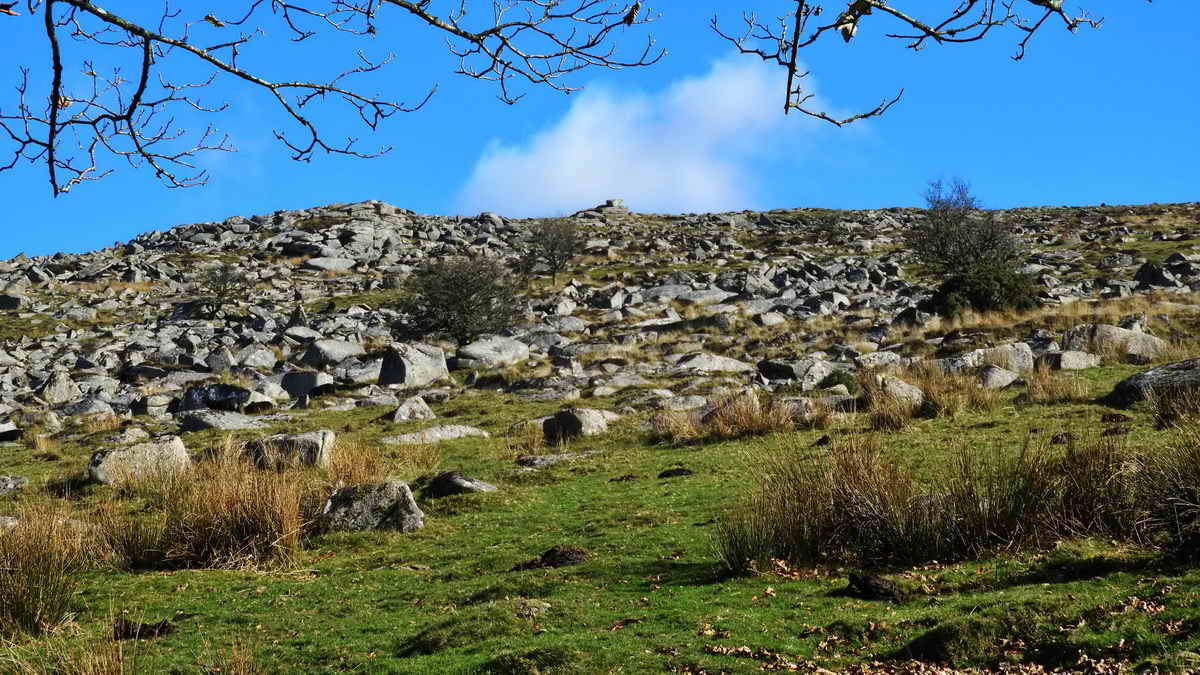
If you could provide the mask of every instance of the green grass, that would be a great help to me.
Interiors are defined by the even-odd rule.
[[[1172,565],[1154,553],[1095,541],[1065,543],[1050,551],[1005,555],[963,564],[892,571],[911,596],[901,605],[846,598],[844,571],[820,568],[754,577],[723,578],[713,548],[714,521],[741,499],[752,484],[754,453],[779,443],[812,444],[824,431],[677,448],[652,444],[633,418],[601,438],[576,441],[574,448],[600,451],[595,456],[532,474],[515,474],[501,437],[513,423],[552,412],[558,404],[532,404],[506,394],[482,393],[435,406],[441,422],[479,425],[498,437],[444,443],[442,465],[500,485],[502,492],[426,503],[427,528],[413,534],[330,534],[310,540],[295,567],[275,572],[188,570],[137,573],[97,570],[82,576],[77,592],[77,644],[105,635],[116,612],[154,621],[180,611],[197,614],[172,635],[137,646],[138,669],[147,672],[190,672],[214,652],[236,643],[249,648],[267,672],[661,672],[672,669],[748,672],[764,660],[784,657],[827,667],[916,655],[966,666],[1021,660],[1068,666],[1082,653],[1137,662],[1165,663],[1198,649],[1200,570]],[[1019,407],[1010,396],[997,412],[919,421],[906,431],[882,436],[886,453],[932,480],[942,468],[950,441],[1016,450],[1029,434],[1094,433],[1102,408],[1089,404]],[[329,428],[365,441],[431,424],[384,425],[371,422],[386,410],[366,409],[342,413],[312,411],[271,431]],[[14,470],[44,482],[80,468],[98,439],[82,437],[59,443],[59,462],[36,461],[22,445],[5,449]],[[582,565],[552,570],[508,571],[557,543],[582,547],[593,555]],[[1132,370],[1126,366],[1085,372],[1097,395]],[[1141,410],[1129,442],[1153,442],[1161,437]],[[83,517],[108,488],[92,488],[74,502]],[[185,437],[193,451],[220,440],[208,432]],[[680,465],[695,472],[689,477],[658,480],[657,473]],[[33,658],[42,642],[12,646],[10,654]],[[544,615],[527,616],[525,599],[549,603]],[[35,488],[23,500],[51,499]],[[631,473],[636,480],[610,482]]]

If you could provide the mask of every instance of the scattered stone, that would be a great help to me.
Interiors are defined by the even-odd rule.
[[[10,495],[23,488],[28,484],[28,479],[20,476],[10,476],[0,475],[0,497]]]
[[[986,366],[980,371],[979,378],[981,387],[985,389],[1001,389],[1007,387],[1017,381],[1020,377],[1018,373],[993,365]]]
[[[605,433],[608,429],[608,417],[601,411],[592,409],[576,408],[562,410],[543,422],[543,431],[547,444],[554,445],[565,442],[580,436],[593,436]]]
[[[202,431],[208,429],[215,429],[223,431],[258,429],[265,426],[262,422],[248,416],[234,412],[202,410],[182,413],[178,416],[180,429],[185,432]]]
[[[349,486],[338,489],[327,501],[322,514],[322,525],[328,531],[354,531],[391,530],[409,533],[424,527],[424,514],[418,506],[407,483],[393,478],[380,483]]]
[[[391,445],[406,445],[436,443],[444,441],[467,437],[490,438],[490,434],[477,428],[464,425],[441,425],[417,432],[391,437],[381,438],[380,442]]]
[[[497,487],[488,483],[468,477],[456,471],[451,471],[439,474],[433,478],[422,488],[421,493],[423,497],[433,499],[462,494],[488,492],[497,491]]]
[[[520,571],[545,568],[555,568],[580,564],[588,560],[589,554],[581,548],[569,546],[556,545],[545,552],[538,558],[514,566],[511,571]]]
[[[1107,324],[1080,324],[1067,331],[1062,341],[1064,351],[1083,351],[1102,354],[1117,354],[1126,362],[1145,364],[1158,357],[1167,348],[1167,343],[1159,338],[1137,331],[1130,330]]]
[[[440,348],[418,343],[411,344],[393,343],[386,349],[378,382],[382,386],[399,385],[405,388],[424,387],[434,382],[448,377],[448,370],[444,353]]]
[[[292,466],[313,466],[321,468],[328,468],[332,462],[336,441],[336,434],[329,430],[321,430],[306,433],[274,435],[247,443],[246,451],[260,467],[277,469]]]
[[[657,478],[662,479],[677,477],[681,477],[693,475],[693,472],[685,468],[679,467],[681,468],[675,468],[664,470],[658,474]]]
[[[676,362],[677,367],[698,371],[703,373],[724,372],[749,372],[754,370],[754,366],[750,364],[731,358],[702,352],[696,352],[685,355]]]
[[[497,368],[516,364],[529,359],[529,346],[512,338],[494,336],[478,340],[458,350],[457,355],[460,365],[469,365],[477,367]]]
[[[1101,360],[1099,356],[1080,351],[1047,352],[1038,357],[1038,362],[1053,370],[1080,370],[1099,366]]]
[[[1113,390],[1104,399],[1107,404],[1122,408],[1130,406],[1153,395],[1165,393],[1174,396],[1200,390],[1200,359],[1190,359],[1155,367],[1129,377],[1116,384]]]
[[[386,416],[391,422],[396,423],[418,420],[426,420],[435,419],[435,414],[422,397],[418,396],[414,396],[401,403],[394,412]]]
[[[192,461],[182,440],[177,436],[167,436],[156,440],[127,447],[99,451],[93,454],[88,466],[88,475],[91,480],[105,484],[109,484],[158,475],[183,472],[191,467]]]

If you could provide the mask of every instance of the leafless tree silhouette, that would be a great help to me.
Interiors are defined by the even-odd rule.
[[[1104,19],[1092,17],[1085,9],[1069,14],[1061,0],[954,0],[950,2],[933,2],[929,0],[853,0],[828,3],[791,0],[793,11],[772,21],[761,20],[755,12],[743,12],[743,29],[736,33],[726,32],[715,15],[711,22],[714,31],[745,53],[779,65],[788,72],[784,104],[785,113],[793,110],[841,126],[862,119],[881,115],[899,101],[904,92],[883,99],[871,109],[846,117],[837,117],[815,105],[814,94],[803,84],[810,71],[801,70],[800,50],[812,46],[823,38],[839,37],[848,43],[858,35],[860,26],[876,23],[894,27],[881,29],[880,37],[901,41],[908,49],[920,50],[931,43],[951,45],[975,42],[988,38],[996,29],[1011,28],[1020,36],[1013,59],[1021,60],[1032,37],[1048,23],[1059,23],[1072,33],[1082,26],[1098,28]]]
[[[13,150],[7,161],[0,159],[0,172],[27,162],[45,165],[53,194],[59,195],[84,182],[105,178],[119,161],[149,169],[167,187],[187,187],[206,183],[208,175],[195,161],[200,153],[233,151],[232,141],[211,123],[195,129],[176,119],[227,110],[229,102],[209,103],[201,96],[221,77],[268,93],[292,128],[272,132],[296,160],[307,161],[319,153],[374,157],[390,149],[360,150],[352,137],[336,142],[327,140],[314,117],[320,104],[341,104],[371,131],[396,113],[419,110],[435,92],[436,84],[410,104],[362,90],[363,80],[394,62],[394,56],[368,57],[365,44],[377,38],[382,20],[404,16],[446,37],[447,48],[458,60],[457,73],[496,84],[500,99],[511,104],[523,97],[522,86],[542,86],[567,93],[578,88],[568,77],[593,66],[614,69],[652,65],[665,54],[648,35],[627,55],[615,34],[654,20],[654,14],[633,11],[641,3],[603,0],[452,0],[244,0],[238,13],[218,16],[178,4],[126,3],[128,16],[105,10],[89,0],[25,0],[0,4],[6,29],[44,31],[48,45],[49,64],[21,65],[14,97],[0,101],[0,136],[11,142]],[[335,33],[345,40],[362,40],[365,46],[330,53],[348,61],[339,74],[325,80],[275,79],[265,73],[279,70],[277,51],[273,63],[263,63],[263,45],[275,50]],[[38,76],[47,74],[48,97],[41,98]]]
[[[330,141],[326,132],[348,118],[372,131],[395,113],[419,110],[437,90],[434,84],[409,103],[363,89],[396,59],[382,52],[395,21],[409,21],[444,37],[458,74],[495,84],[500,100],[515,104],[531,86],[571,93],[579,87],[573,76],[588,68],[618,69],[653,65],[665,55],[651,35],[639,36],[630,50],[621,42],[660,15],[639,1],[617,0],[228,0],[239,12],[218,15],[184,0],[128,0],[122,14],[105,10],[88,0],[21,0],[0,3],[0,28],[44,33],[49,55],[17,55],[18,77],[13,94],[0,97],[0,142],[8,141],[12,153],[0,156],[0,173],[27,164],[44,165],[53,195],[65,194],[81,183],[102,179],[122,163],[149,170],[168,188],[203,185],[209,176],[196,160],[202,153],[233,151],[232,141],[205,116],[229,110],[230,102],[205,100],[220,79],[263,93],[287,125],[272,132],[295,160],[308,161],[320,153],[373,157],[390,150],[386,145],[364,151],[353,136]],[[948,4],[924,0],[838,0],[828,3],[791,0],[795,11],[769,23],[746,11],[742,34],[727,34],[713,16],[712,28],[744,53],[779,65],[788,72],[784,112],[793,110],[840,125],[883,114],[900,99],[903,91],[864,112],[841,119],[815,106],[797,55],[829,34],[850,42],[863,24],[888,21],[897,32],[881,34],[918,50],[930,43],[959,44],[978,41],[1007,26],[1021,35],[1014,58],[1021,59],[1032,37],[1047,24],[1059,23],[1070,30],[1101,25],[1085,11],[1067,13],[1060,0],[955,0]],[[290,46],[321,40],[324,62],[346,61],[330,78],[311,80],[285,72],[278,78],[267,74],[286,69]],[[341,114],[321,116],[324,108],[340,106]],[[47,61],[22,64],[23,57]]]

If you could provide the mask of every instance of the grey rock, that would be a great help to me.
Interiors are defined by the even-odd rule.
[[[240,412],[250,400],[251,391],[240,386],[218,383],[190,387],[186,390],[179,403],[178,411],[200,410],[207,409]]]
[[[38,391],[38,395],[49,404],[53,406],[59,405],[76,400],[81,396],[81,391],[66,372],[59,370],[55,370]]]
[[[260,421],[242,414],[234,412],[204,410],[182,413],[178,415],[180,430],[185,431],[200,431],[208,429],[215,429],[225,431],[256,429],[266,426]]]
[[[655,408],[666,411],[680,412],[699,409],[707,405],[708,401],[704,396],[692,395],[683,395],[679,396],[674,396],[658,399],[655,403]]]
[[[891,367],[897,365],[901,362],[902,358],[898,353],[890,351],[875,351],[858,356],[854,358],[855,364],[862,369],[870,369]]]
[[[441,425],[417,432],[379,439],[382,443],[394,445],[438,443],[444,441],[467,437],[490,438],[490,434],[477,428],[464,425]]]
[[[88,475],[91,480],[106,484],[111,484],[128,480],[164,474],[180,473],[190,468],[192,461],[182,440],[177,436],[167,436],[159,439],[127,447],[98,451],[92,457],[88,466]]]
[[[20,440],[25,432],[14,423],[10,422],[0,422],[0,442],[10,442]]]
[[[350,271],[357,262],[351,258],[328,257],[314,257],[304,262],[303,267],[310,269],[340,273]]]
[[[754,370],[753,365],[732,358],[701,352],[696,352],[685,355],[676,362],[676,366],[706,373],[717,372],[750,372]]]
[[[552,445],[568,441],[580,436],[593,436],[605,433],[608,429],[608,418],[602,411],[582,408],[572,408],[559,411],[543,422],[543,432],[547,443]]]
[[[1118,407],[1126,407],[1155,395],[1167,395],[1176,396],[1200,390],[1200,359],[1190,359],[1155,367],[1141,373],[1136,374],[1119,382],[1105,398],[1105,403]]]
[[[337,364],[348,358],[364,355],[365,351],[361,344],[341,340],[327,339],[313,341],[302,357],[302,362],[318,368]]]
[[[324,507],[321,520],[324,528],[331,531],[357,531],[388,530],[408,533],[424,528],[424,514],[418,506],[407,483],[394,479],[389,479],[381,483],[349,486],[337,490],[329,499]]]
[[[434,413],[421,396],[415,396],[406,400],[398,406],[396,410],[387,417],[393,422],[404,422],[416,420],[430,420],[436,417]]]
[[[763,360],[758,363],[758,370],[765,377],[772,380],[794,380],[798,381],[801,391],[810,391],[818,388],[821,383],[836,370],[835,366],[829,362],[822,359],[806,358],[795,361]]]
[[[1124,361],[1136,363],[1146,363],[1158,357],[1167,347],[1166,342],[1156,337],[1144,333],[1106,324],[1080,324],[1067,331],[1062,340],[1063,351],[1083,351],[1100,354],[1113,353],[1120,355]]]
[[[1099,366],[1101,361],[1100,356],[1080,351],[1066,351],[1062,352],[1049,352],[1040,356],[1038,362],[1053,370],[1080,370]]]
[[[28,479],[20,476],[10,476],[0,475],[0,497],[10,495],[23,488],[28,484]]]
[[[909,405],[917,406],[922,404],[924,400],[924,392],[919,388],[892,375],[877,376],[876,381],[883,393]]]
[[[263,468],[281,468],[289,466],[315,466],[321,468],[328,468],[332,462],[336,440],[336,434],[328,429],[304,433],[275,435],[251,442],[246,447],[247,453]]]
[[[527,360],[529,356],[529,346],[515,339],[498,336],[494,336],[478,340],[458,350],[457,355],[459,359],[468,359],[486,367],[501,367],[515,364]]]
[[[992,365],[983,367],[979,375],[980,386],[985,389],[1003,389],[1019,379],[1019,374],[1015,372]]]
[[[335,382],[331,375],[321,372],[292,372],[283,376],[279,385],[292,397],[298,399],[305,396],[315,396],[332,387]]]
[[[455,471],[440,473],[430,480],[421,491],[423,498],[439,498],[461,494],[491,492],[497,491],[497,487],[493,485],[464,475]]]
[[[424,387],[434,382],[448,377],[448,371],[444,353],[440,348],[429,345],[393,343],[386,350],[379,377],[380,386],[400,385],[406,388]]]

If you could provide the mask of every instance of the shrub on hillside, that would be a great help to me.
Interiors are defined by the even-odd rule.
[[[932,310],[947,316],[954,316],[965,310],[990,311],[1006,309],[1030,309],[1038,305],[1037,291],[1031,279],[1016,270],[1023,252],[1010,225],[991,214],[982,213],[980,203],[963,179],[955,179],[950,182],[934,181],[929,184],[925,197],[927,207],[924,218],[905,233],[904,243],[927,271],[944,279],[930,303]]]
[[[1002,549],[1039,547],[1068,536],[1096,536],[1138,541],[1147,539],[1141,505],[1151,502],[1140,497],[1128,465],[1129,451],[1113,443],[1099,444],[1059,456],[1044,446],[1030,444],[1014,456],[992,455],[970,447],[959,448],[950,467],[928,487],[883,452],[874,436],[852,437],[833,446],[830,452],[814,457],[808,448],[797,447],[769,452],[756,463],[760,468],[759,482],[747,501],[726,515],[718,527],[718,551],[724,565],[734,573],[765,568],[775,559],[794,564],[843,564],[867,567],[959,560]],[[1200,541],[1200,509],[1192,508],[1176,539],[1182,542]],[[1200,460],[1189,465],[1184,462],[1169,463],[1179,475],[1176,485],[1200,488],[1200,471],[1185,469],[1200,465]],[[1181,496],[1187,493],[1181,486],[1172,493]]]
[[[539,221],[532,226],[522,261],[522,268],[528,275],[539,263],[544,264],[551,274],[553,283],[557,283],[557,276],[579,252],[584,243],[583,234],[575,220],[564,218],[558,218]]]
[[[406,295],[397,307],[408,318],[395,326],[397,331],[409,337],[422,339],[430,335],[447,336],[463,346],[481,335],[498,333],[518,322],[523,316],[523,303],[516,284],[507,270],[499,261],[489,258],[454,258],[431,261],[415,271],[403,285]]]
[[[967,310],[982,311],[995,311],[1013,309],[1024,311],[1039,307],[1038,289],[1033,280],[1010,266],[994,264],[983,264],[949,277],[939,285],[929,302],[930,309],[939,314],[950,317],[957,316]]]

